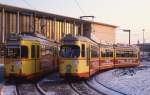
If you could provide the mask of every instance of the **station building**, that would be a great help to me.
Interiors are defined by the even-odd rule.
[[[91,38],[94,38],[98,43],[103,42],[111,43],[115,43],[115,35],[117,26],[103,23],[96,22],[85,20],[75,18],[48,13],[30,9],[21,8],[13,6],[0,4],[0,43],[5,43],[9,37],[9,34],[12,33],[16,33],[20,34],[22,32],[26,32],[39,33],[43,35],[52,41],[57,41],[58,43],[61,39],[63,37],[67,34],[79,35],[84,36]]]

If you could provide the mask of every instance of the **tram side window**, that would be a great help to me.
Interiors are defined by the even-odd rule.
[[[31,58],[36,58],[35,52],[36,53],[35,45],[32,45],[31,48]]]
[[[137,57],[138,55],[139,54],[135,51],[133,51],[133,57]]]
[[[124,52],[120,50],[117,50],[116,53],[116,57],[123,57],[124,56]]]
[[[49,46],[47,44],[45,47],[45,55],[48,55],[49,53]]]
[[[53,46],[50,46],[49,49],[49,53],[52,54],[53,54]]]
[[[137,57],[136,51],[129,51],[129,57]]]
[[[101,52],[101,56],[104,57],[113,57],[113,51],[109,50],[110,49],[106,49],[102,51]]]
[[[54,51],[53,49],[54,55],[57,55],[57,47],[54,47]]]
[[[40,47],[41,46],[37,45],[37,58],[39,58],[39,57],[40,53],[39,55]]]
[[[8,58],[20,58],[20,48],[15,47],[17,48],[9,48],[9,47],[5,49],[6,54],[5,57]]]
[[[97,47],[91,46],[91,57],[99,57],[99,50],[98,52],[99,49]]]
[[[81,56],[84,57],[85,57],[85,45],[83,43],[81,46]]]
[[[26,46],[21,46],[21,58],[28,58],[28,47]]]
[[[136,52],[132,51],[123,51],[119,50],[116,52],[116,56],[119,57],[137,57],[137,56]]]

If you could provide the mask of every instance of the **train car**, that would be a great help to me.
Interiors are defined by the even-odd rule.
[[[109,69],[114,68],[114,63],[115,55],[114,57],[115,52],[114,54],[114,49],[113,45],[109,45],[101,44],[100,47],[100,70]]]
[[[93,41],[88,39],[88,38],[80,36],[76,36],[68,35],[62,39],[62,44],[60,48],[60,57],[59,68],[59,72],[62,77],[67,77],[67,76],[71,77],[75,77],[86,78],[88,77],[97,71],[98,71],[100,63],[99,65],[99,45]]]
[[[139,48],[135,46],[131,46],[130,44],[130,46],[128,45],[124,46],[126,45],[119,45],[117,46],[116,44],[115,49],[115,64],[114,62],[115,68],[126,67],[138,66],[140,64],[140,60],[139,56],[140,52]]]
[[[61,76],[66,78],[69,77],[87,78],[96,73],[97,71],[102,70],[117,68],[123,67],[127,67],[138,66],[139,64],[139,50],[137,47],[131,46],[124,46],[99,44],[92,40],[85,37],[80,36],[76,36],[68,35],[62,39],[62,44],[60,48],[60,53],[59,68],[59,72]]]
[[[58,47],[56,43],[52,42],[51,42],[44,37],[40,35],[30,34],[25,33],[18,35],[14,34],[9,37],[5,50],[4,67],[5,77],[8,78],[20,78],[31,79],[36,78],[45,74],[53,71],[57,69],[57,54],[58,56],[57,51],[56,53]]]

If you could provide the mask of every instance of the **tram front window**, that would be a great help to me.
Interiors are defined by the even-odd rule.
[[[63,45],[62,47],[61,45],[60,55],[61,57],[68,58],[76,58],[80,56],[80,47],[75,45]]]
[[[5,51],[6,54],[5,55],[6,58],[20,58],[20,48],[18,47],[12,46],[8,46]]]
[[[7,48],[5,50],[5,57],[8,58],[28,58],[28,50],[27,46],[21,46],[21,48],[18,46],[7,46]],[[20,56],[20,54],[21,54],[21,55]]]

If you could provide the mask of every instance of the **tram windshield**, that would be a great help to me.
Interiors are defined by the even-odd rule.
[[[17,58],[15,59],[20,58],[28,58],[28,50],[27,46],[7,46],[7,48],[5,48],[5,58]]]
[[[60,55],[61,57],[68,58],[76,58],[80,56],[80,47],[76,45],[63,45],[62,47],[61,45]]]

